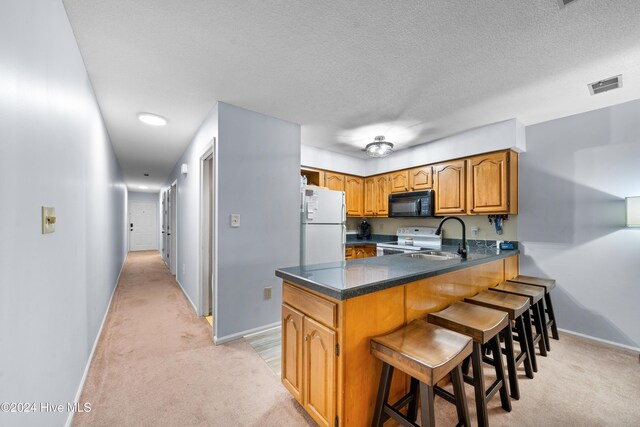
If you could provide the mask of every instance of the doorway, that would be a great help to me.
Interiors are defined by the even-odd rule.
[[[157,203],[148,201],[130,201],[129,204],[129,251],[158,250],[158,245],[157,224],[158,220],[157,215]]]
[[[167,234],[166,232],[167,240],[167,260],[170,272],[175,276],[177,271],[177,179],[171,185],[167,193]]]
[[[213,148],[211,148],[200,158],[200,202],[200,266],[200,314],[206,317],[213,328],[214,318],[214,314],[215,282],[214,278],[215,268],[214,258],[215,254],[215,240],[214,236],[215,228],[215,210],[214,161]]]
[[[161,254],[165,265],[169,266],[168,259],[167,233],[168,217],[167,196],[167,192],[166,190],[162,192],[161,211],[161,224],[162,222],[161,231]]]

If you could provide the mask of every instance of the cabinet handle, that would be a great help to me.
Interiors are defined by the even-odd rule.
[[[304,337],[304,341],[308,341],[309,337],[310,336],[306,335]]]

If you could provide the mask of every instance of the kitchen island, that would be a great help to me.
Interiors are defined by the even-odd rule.
[[[366,426],[371,424],[382,363],[369,354],[370,337],[388,333],[416,319],[445,308],[454,301],[463,299],[518,275],[518,250],[497,252],[493,249],[471,249],[468,259],[422,259],[403,254],[280,269],[275,272],[283,281],[282,330],[282,383],[320,426]],[[403,374],[395,373],[390,400],[400,398],[406,391],[407,381]],[[455,247],[445,248],[445,251],[455,252]]]

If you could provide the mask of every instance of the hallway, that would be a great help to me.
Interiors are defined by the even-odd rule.
[[[129,253],[79,402],[91,404],[91,412],[75,414],[73,426],[151,425],[228,426],[276,425],[281,426],[313,425],[269,368],[243,339],[225,345],[213,346],[211,339],[211,330],[206,320],[195,315],[190,304],[163,263],[159,253],[155,251]]]

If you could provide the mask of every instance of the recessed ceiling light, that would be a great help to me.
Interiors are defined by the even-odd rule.
[[[147,177],[149,176],[149,173],[144,173],[144,176]]]
[[[167,124],[167,119],[158,115],[149,113],[140,113],[138,116],[139,120],[144,123],[149,125],[156,126],[163,126]]]
[[[141,189],[149,189],[149,187],[144,185],[142,185],[137,188]]]

